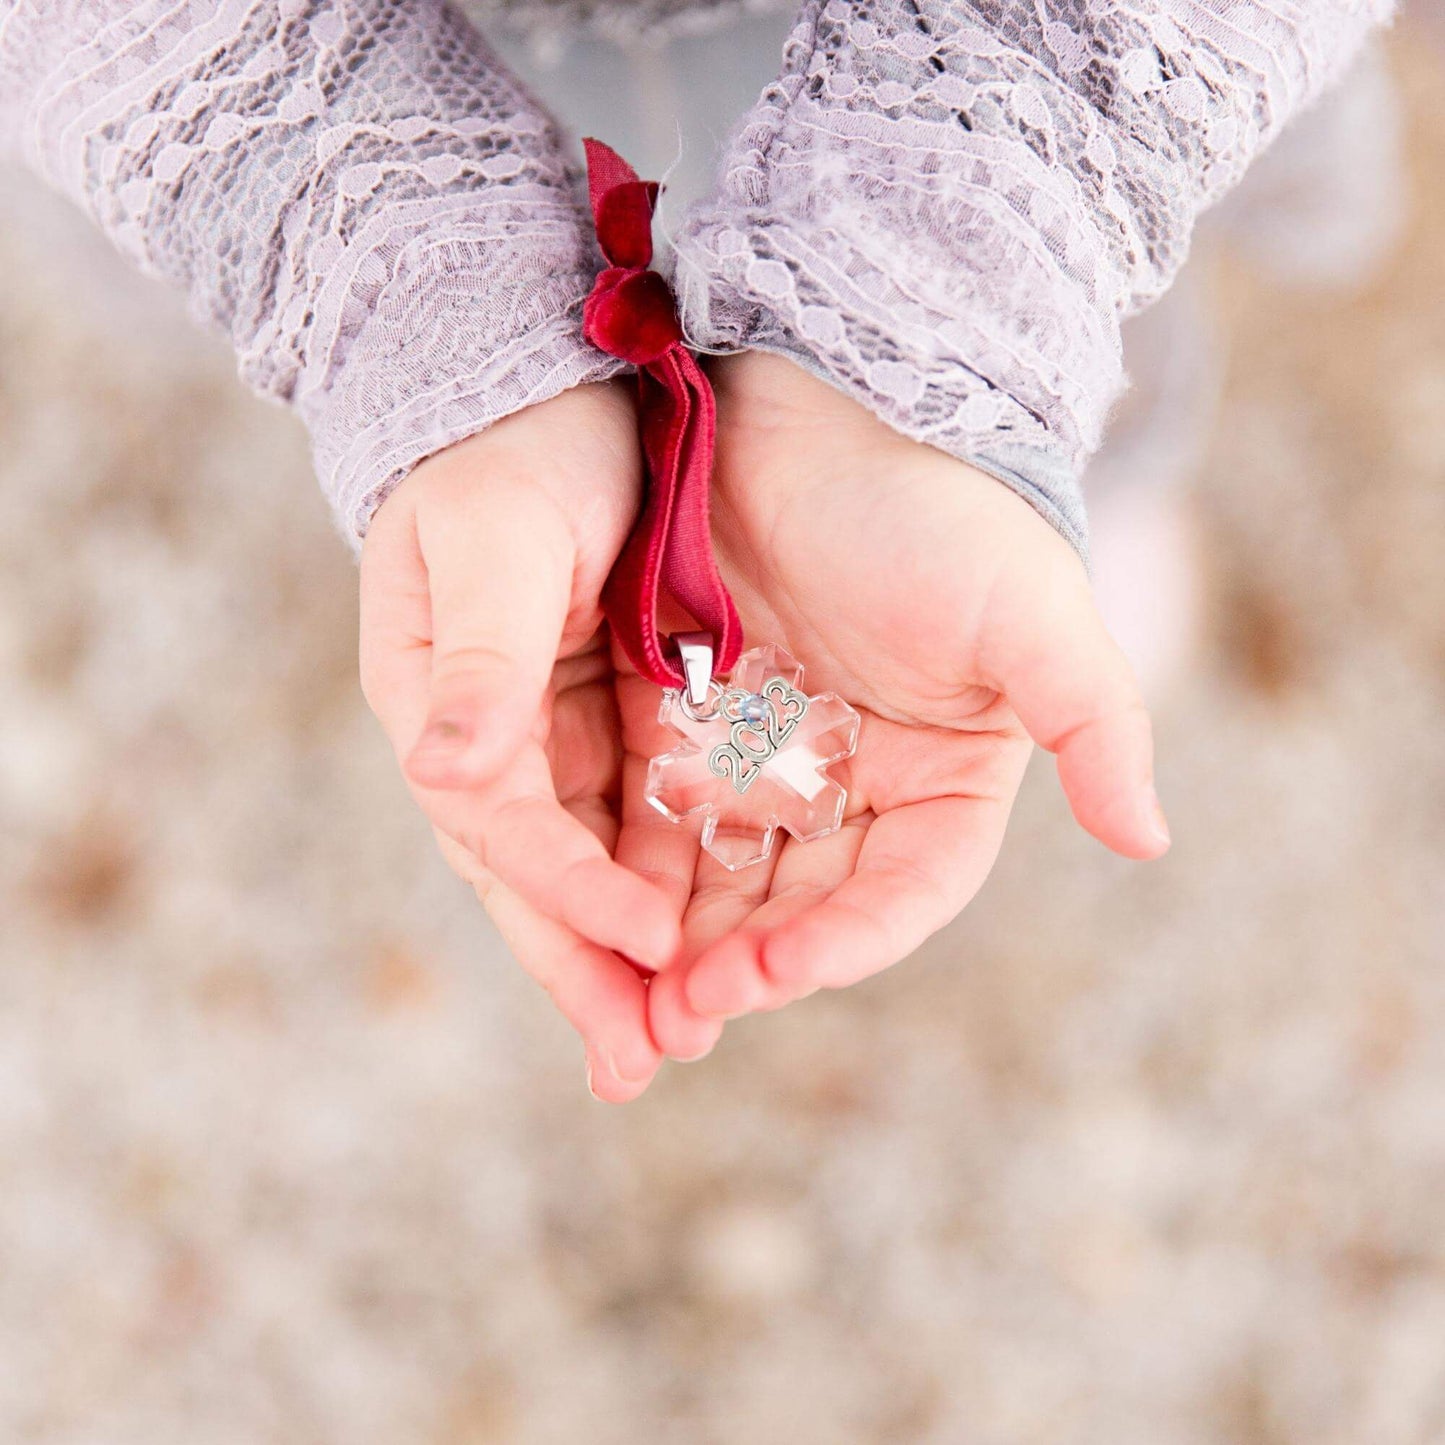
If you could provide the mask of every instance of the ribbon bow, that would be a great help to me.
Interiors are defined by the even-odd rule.
[[[609,264],[598,276],[583,308],[583,334],[598,348],[637,366],[637,403],[647,479],[642,510],[602,592],[603,608],[614,634],[640,674],[662,687],[684,686],[686,679],[675,647],[659,627],[659,609],[670,600],[713,636],[715,671],[731,670],[741,649],[742,630],[735,606],[717,570],[710,534],[709,504],[716,426],[713,390],[683,340],[671,290],[662,275],[650,269],[653,253],[651,224],[660,186],[640,180],[633,168],[604,143],[586,139],[589,193],[599,244]]]

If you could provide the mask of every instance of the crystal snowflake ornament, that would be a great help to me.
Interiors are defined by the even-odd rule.
[[[811,697],[802,691],[803,668],[786,651],[774,644],[744,653],[726,682],[710,681],[702,705],[694,706],[682,689],[665,690],[659,720],[683,740],[676,748],[651,760],[645,790],[647,801],[670,820],[699,829],[701,845],[729,870],[738,870],[768,858],[779,825],[801,842],[826,836],[840,828],[846,802],[846,790],[826,773],[829,766],[854,755],[860,724],[859,714],[834,692]]]

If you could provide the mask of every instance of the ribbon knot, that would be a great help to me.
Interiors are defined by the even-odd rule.
[[[597,347],[634,365],[645,366],[660,359],[670,345],[683,339],[670,289],[662,276],[649,269],[653,258],[652,219],[660,189],[656,182],[642,182],[620,157],[596,141],[588,140],[589,189],[598,240],[609,267],[599,274],[583,307],[583,334]]]
[[[612,266],[600,273],[583,307],[583,332],[588,340],[611,355],[638,366],[647,366],[659,360],[682,336],[670,288],[662,275],[649,269]]]
[[[713,389],[685,345],[671,290],[663,276],[650,269],[653,253],[651,226],[659,190],[657,182],[643,182],[622,158],[600,141],[586,139],[589,196],[600,247],[610,265],[598,275],[583,307],[583,335],[601,350],[637,366],[637,407],[647,477],[642,509],[602,593],[603,607],[615,636],[640,674],[663,687],[684,685],[685,677],[676,650],[660,625],[659,611],[680,609],[714,637],[714,670],[729,671],[741,653],[742,631],[734,604],[717,570],[710,536],[709,503],[716,426]]]

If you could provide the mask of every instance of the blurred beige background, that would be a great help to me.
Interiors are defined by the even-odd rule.
[[[1178,841],[1166,862],[1145,869],[1111,859],[1072,827],[1046,765],[1036,763],[998,872],[976,907],[920,956],[865,986],[735,1026],[707,1062],[668,1067],[645,1099],[619,1111],[587,1097],[580,1048],[437,859],[354,681],[354,568],[325,517],[296,423],[242,393],[223,345],[193,333],[174,298],[127,273],[64,205],[7,172],[0,224],[0,1441],[17,1445],[703,1445],[785,1441],[792,1445],[1439,1445],[1445,1437],[1445,62],[1407,25],[1390,50],[1402,91],[1414,209],[1392,252],[1355,286],[1282,288],[1257,244],[1206,247],[1194,279],[1222,348],[1224,405],[1190,485],[1205,578],[1203,636],[1181,677],[1159,693],[1161,784]]]

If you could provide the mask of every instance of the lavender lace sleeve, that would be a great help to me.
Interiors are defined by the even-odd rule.
[[[1239,180],[1252,159],[1344,65],[1370,27],[1386,19],[1391,0],[807,0],[786,48],[784,69],[731,140],[717,193],[688,216],[677,240],[677,282],[689,339],[707,349],[761,348],[786,353],[855,396],[902,432],[977,464],[1011,484],[1083,551],[1087,541],[1078,477],[1124,384],[1118,322],[1165,290],[1185,256],[1196,217]]]
[[[147,270],[185,285],[196,314],[229,330],[248,384],[295,407],[311,432],[319,475],[345,532],[357,540],[383,497],[417,460],[513,411],[619,368],[581,339],[578,313],[597,266],[574,186],[548,117],[487,51],[474,30],[435,0],[351,0],[345,4],[268,0],[0,0],[0,145],[16,151],[90,213],[123,251]]]

